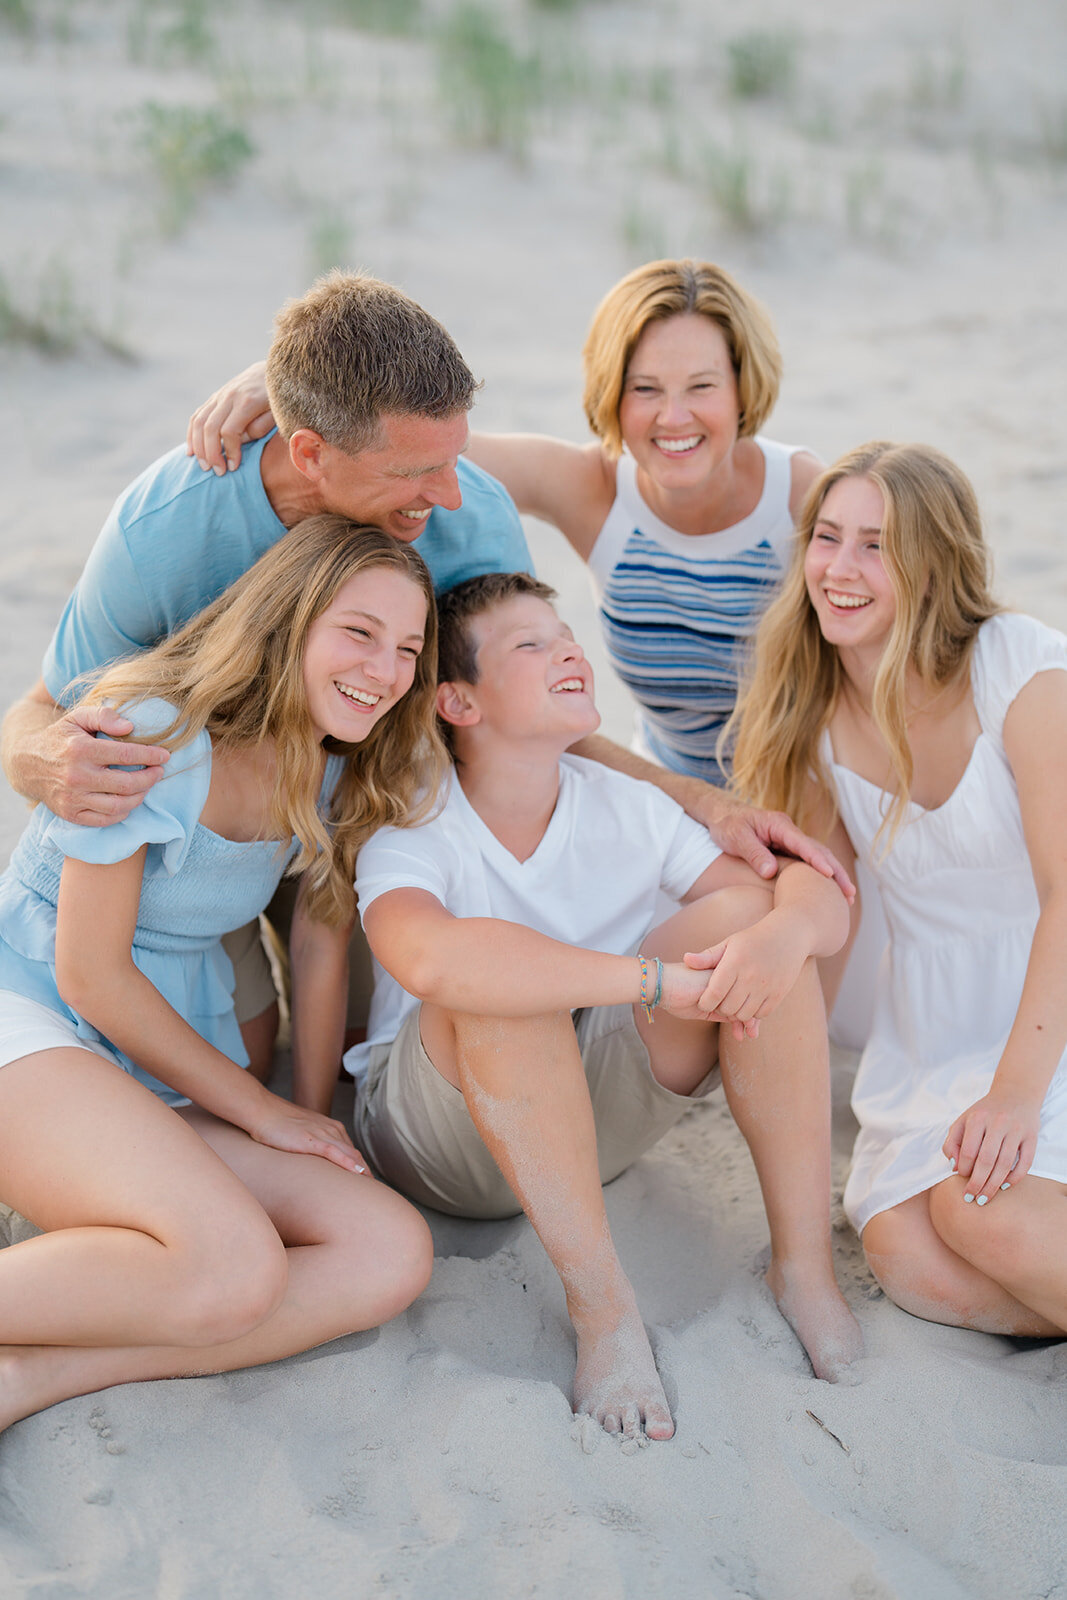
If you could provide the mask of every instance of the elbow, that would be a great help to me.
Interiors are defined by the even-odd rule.
[[[55,972],[57,990],[62,1001],[100,1031],[110,1035],[113,1007],[107,1002],[116,987],[97,971],[93,964],[81,956],[73,956],[57,946]]]
[[[432,947],[406,951],[402,960],[394,963],[377,955],[382,965],[407,992],[421,1001],[447,1007],[449,1003],[448,965]]]

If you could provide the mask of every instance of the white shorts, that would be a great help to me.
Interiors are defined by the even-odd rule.
[[[90,1051],[126,1070],[113,1052],[100,1042],[86,1040],[78,1036],[73,1023],[67,1018],[45,1006],[16,992],[0,989],[0,1068],[31,1054],[50,1049],[76,1047]]]

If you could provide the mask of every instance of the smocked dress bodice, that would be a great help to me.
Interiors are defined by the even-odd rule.
[[[98,829],[65,822],[39,804],[0,878],[0,988],[26,995],[69,1019],[85,1041],[102,1040],[130,1072],[169,1103],[181,1103],[183,1097],[142,1070],[60,998],[55,975],[56,909],[63,863],[67,858],[112,865],[147,847],[132,957],[136,966],[193,1029],[239,1066],[248,1061],[233,1009],[233,971],[220,937],[254,920],[267,905],[298,848],[296,840],[239,842],[220,836],[199,823],[211,777],[211,741],[205,731],[170,757],[164,773],[125,820]],[[173,720],[172,708],[162,701],[149,701],[125,709],[138,735],[150,739]],[[330,756],[319,801],[324,804],[340,775],[342,758]]]

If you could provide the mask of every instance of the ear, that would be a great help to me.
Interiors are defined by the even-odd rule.
[[[292,464],[313,484],[318,485],[324,475],[325,463],[324,456],[328,447],[322,437],[312,429],[302,428],[295,431],[289,441],[289,451]]]
[[[461,682],[446,681],[438,685],[436,697],[436,707],[438,715],[445,721],[454,726],[475,726],[481,719],[481,714],[474,703],[469,686]]]

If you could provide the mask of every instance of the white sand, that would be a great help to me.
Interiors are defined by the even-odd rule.
[[[864,7],[822,0],[799,21],[771,0],[593,4],[556,22],[571,62],[592,61],[599,82],[536,123],[523,158],[454,144],[439,116],[430,36],[393,40],[291,24],[263,0],[204,17],[216,43],[185,65],[164,32],[196,7],[42,2],[37,32],[23,42],[0,21],[0,268],[9,284],[30,283],[48,256],[70,266],[78,297],[137,350],[136,366],[88,350],[62,363],[1,343],[6,479],[0,510],[0,647],[8,696],[30,684],[57,613],[115,493],[181,433],[190,405],[264,347],[274,307],[310,277],[312,231],[348,230],[347,258],[399,282],[445,320],[486,385],[477,420],[582,438],[577,351],[592,305],[624,269],[651,254],[693,252],[722,259],[768,301],[782,337],[788,376],[769,432],[831,456],[868,436],[925,438],[951,452],[977,481],[1007,598],[1067,627],[1063,430],[1067,21],[1055,0],[882,0]],[[430,1291],[394,1325],[274,1367],[220,1378],[127,1387],[68,1403],[18,1425],[0,1441],[0,1594],[59,1597],[488,1596],[907,1600],[1066,1596],[1067,1350],[940,1328],[907,1317],[876,1292],[848,1226],[837,1232],[839,1275],[868,1339],[861,1384],[845,1390],[816,1382],[760,1279],[767,1232],[747,1152],[720,1102],[701,1109],[608,1191],[611,1226],[650,1323],[679,1425],[675,1442],[636,1450],[572,1423],[566,1396],[573,1358],[560,1289],[528,1225],[434,1222],[439,1257]],[[243,115],[258,152],[231,188],[209,193],[177,236],[162,239],[129,111],[149,99],[212,105],[242,77],[259,95]],[[744,27],[792,28],[799,42],[798,77],[788,102],[728,101],[721,43]],[[708,143],[746,160],[769,225],[748,235],[722,219],[704,173]],[[530,542],[584,640],[595,637],[585,576],[553,532],[533,527]],[[602,673],[608,730],[626,736],[626,699]],[[10,793],[0,803],[5,858],[25,813]],[[835,1133],[840,1181],[852,1131],[842,1108]],[[838,1102],[847,1102],[847,1062],[837,1065]],[[142,28],[149,60],[129,58]]]

